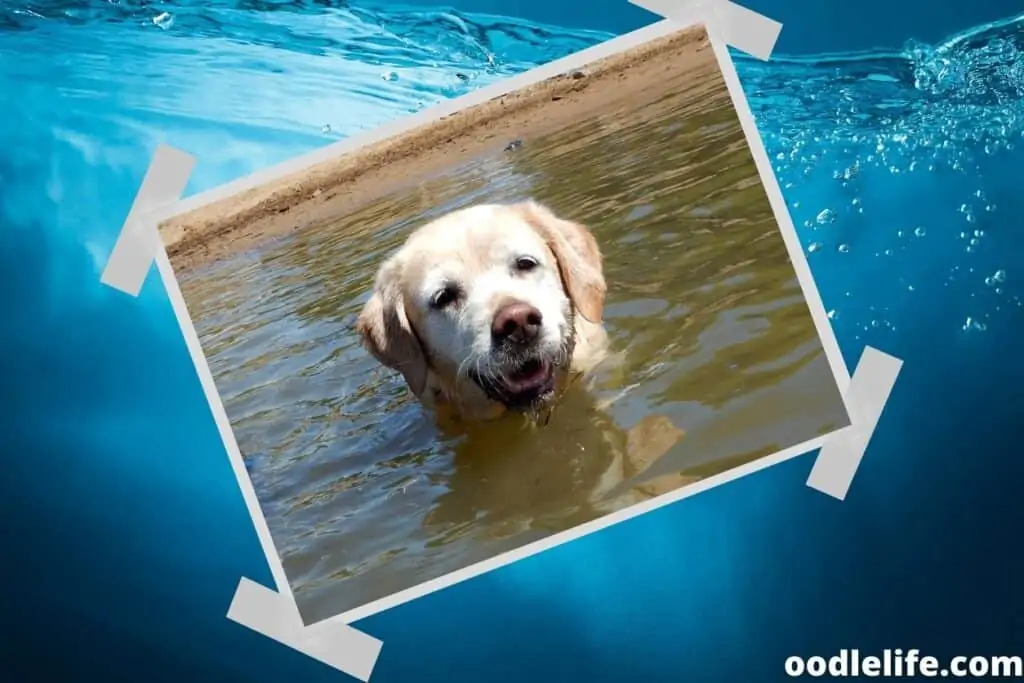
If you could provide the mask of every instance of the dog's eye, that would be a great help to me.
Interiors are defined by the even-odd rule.
[[[515,263],[515,270],[522,272],[527,272],[532,270],[539,265],[538,261],[532,257],[528,256],[522,256],[517,259]]]
[[[459,296],[459,289],[453,285],[448,285],[436,292],[431,299],[431,306],[438,310],[443,309],[455,302]]]

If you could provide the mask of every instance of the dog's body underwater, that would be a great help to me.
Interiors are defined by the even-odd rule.
[[[400,372],[414,395],[427,406],[447,406],[459,416],[486,419],[510,410],[538,410],[552,403],[571,374],[587,372],[605,356],[607,340],[601,321],[606,287],[599,247],[587,227],[560,218],[534,201],[507,205],[487,204],[454,211],[417,229],[400,249],[380,267],[371,296],[357,319],[357,328],[371,354],[384,365]]]

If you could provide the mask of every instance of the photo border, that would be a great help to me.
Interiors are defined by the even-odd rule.
[[[663,0],[628,0],[669,18],[466,94],[270,168],[185,199],[180,199],[195,161],[191,156],[162,144],[158,149],[100,279],[106,284],[137,297],[154,260],[171,303],[276,584],[276,592],[242,577],[227,617],[366,682],[376,663],[382,642],[349,626],[356,621],[619,523],[813,450],[821,449],[806,485],[840,500],[844,499],[903,362],[867,346],[852,378],[846,366],[780,188],[727,47],[732,44],[762,59],[768,59],[782,25],[726,0],[678,2]],[[439,118],[700,23],[704,25],[793,266],[851,423],[845,427],[622,510],[307,626],[302,620],[267,524],[158,229],[164,221],[425,124]]]

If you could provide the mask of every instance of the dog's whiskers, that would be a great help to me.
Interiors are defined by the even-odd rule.
[[[456,401],[461,405],[462,401],[461,390],[461,386],[466,376],[463,372],[464,367],[474,360],[478,362],[479,359],[475,359],[471,357],[468,357],[461,362],[458,367],[455,376],[455,384],[454,388]]]
[[[499,369],[496,373],[493,359],[477,357],[474,360],[473,372],[482,386],[485,390],[496,391],[500,391],[500,384],[497,377],[505,378]]]
[[[527,363],[538,363],[547,364],[551,368],[569,370],[575,345],[575,339],[570,335],[561,339],[557,347],[546,352],[538,349],[522,353],[503,348],[494,349],[487,354],[473,354],[459,362],[456,373],[455,392],[460,402],[471,397],[465,394],[461,383],[468,381],[483,392],[490,400],[507,405],[514,404],[534,427],[546,427],[550,424],[555,407],[549,397],[535,402],[531,405],[524,405],[510,388],[517,385],[517,373],[519,368],[525,368]],[[554,393],[556,400],[564,394],[565,384],[555,381]],[[570,384],[579,378],[570,377]]]

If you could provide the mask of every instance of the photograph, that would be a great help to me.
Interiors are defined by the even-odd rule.
[[[545,541],[842,429],[850,424],[842,393],[796,268],[777,218],[705,27],[674,27],[655,38],[230,196],[168,218],[160,226],[161,237],[303,623],[363,617],[428,584]]]

